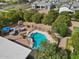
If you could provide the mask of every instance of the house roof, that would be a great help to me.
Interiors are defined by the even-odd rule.
[[[70,8],[70,4],[66,4],[68,3],[61,5],[61,7],[65,7]]]
[[[71,7],[71,9],[75,10],[79,10],[79,2],[74,2]]]
[[[41,6],[51,6],[52,4],[52,3],[45,1],[34,1],[36,2],[32,3],[32,5]]]
[[[71,5],[74,7],[79,7],[79,2],[75,2]]]
[[[24,59],[30,54],[32,50],[26,47],[20,45],[11,41],[9,41],[9,40],[2,37],[0,37],[0,59]]]
[[[4,3],[0,2],[0,5],[7,5],[9,3]]]
[[[48,1],[59,2],[67,2],[69,0],[47,0]],[[45,1],[46,1],[46,0],[45,0]]]
[[[60,13],[65,11],[72,12],[74,11],[66,7],[60,7],[59,12]]]
[[[59,0],[59,2],[67,2],[69,0]]]

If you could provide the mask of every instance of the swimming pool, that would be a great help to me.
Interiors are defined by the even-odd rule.
[[[34,44],[33,42],[33,48],[39,48],[41,44],[42,41],[46,41],[47,39],[45,35],[41,33],[37,32],[33,33],[29,36],[33,39]]]

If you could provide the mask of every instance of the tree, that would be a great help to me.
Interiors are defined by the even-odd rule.
[[[0,28],[5,25],[4,22],[4,16],[0,15]]]
[[[4,18],[4,22],[5,24],[9,24],[9,22],[17,22],[19,20],[24,20],[24,16],[23,18],[24,13],[21,9],[17,10],[19,9],[16,10],[14,9],[9,9],[9,10],[1,12],[0,14],[2,18],[3,17]]]
[[[24,20],[30,22],[33,20],[31,18],[32,16],[33,15],[38,11],[34,10],[28,10],[30,11],[26,11],[24,14]]]
[[[59,30],[58,30],[61,36],[63,36],[63,37],[66,36],[68,30],[68,27],[66,23],[60,24],[61,27],[59,27]],[[63,27],[63,26],[65,26]],[[62,27],[62,28],[61,28]]]
[[[68,28],[68,24],[70,23],[70,18],[68,16],[64,15],[59,15],[55,22],[52,24],[52,29],[53,29],[57,32],[62,36],[66,36]]]
[[[28,12],[24,14],[24,20],[29,22],[33,21],[31,19],[31,17],[33,14]]]
[[[62,12],[58,15],[69,15],[71,13],[67,11],[63,11],[65,12]]]
[[[34,55],[35,59],[69,59],[67,58],[68,56],[65,52],[67,51],[60,49],[62,48],[57,48],[57,45],[55,44],[49,44],[45,46],[38,49],[34,52]]]
[[[18,9],[16,13],[18,16],[20,20],[24,20],[24,14],[25,10],[21,9]]]
[[[13,9],[8,10],[8,13],[6,15],[7,18],[11,18],[13,21],[24,20],[24,11],[26,10],[20,9],[15,9],[17,10]]]
[[[7,2],[4,0],[0,0],[0,2]]]
[[[43,49],[40,48],[35,51],[34,55],[35,59],[52,59],[52,57],[54,58],[55,56],[53,57],[53,55],[55,55],[55,47],[56,48],[55,46],[50,44],[50,45],[47,46],[47,50],[46,48],[41,48]]]
[[[9,9],[6,11],[1,11],[0,14],[0,27],[3,23],[3,25],[8,25],[10,21],[11,22],[17,22],[19,20],[24,20],[24,14],[25,10],[20,9],[14,10],[16,9]]]
[[[16,4],[20,1],[18,0],[5,0],[7,3],[12,4]]]
[[[71,59],[79,59],[79,28],[75,28],[74,32],[73,32],[71,37],[70,40],[72,41],[71,45],[74,49],[73,53],[71,55]]]
[[[26,0],[18,0],[18,3],[26,3],[28,1]]]
[[[74,16],[73,17],[77,20],[75,21],[79,21],[79,10],[76,10]]]
[[[37,13],[33,15],[32,16],[32,22],[39,23],[41,23],[42,17],[43,19],[43,14]]]
[[[44,20],[43,18],[42,23],[50,25],[55,21],[58,16],[58,12],[54,10],[50,10],[48,13],[48,15],[45,15]]]
[[[7,19],[11,19],[11,21],[15,22],[19,20],[20,18],[19,13],[21,12],[16,12],[19,10],[12,9],[8,10],[8,11],[5,15],[6,20]]]
[[[3,11],[3,12],[0,13],[0,25],[1,27],[9,24],[10,21],[12,21],[8,16],[8,12]]]
[[[64,16],[62,17],[66,16],[66,20],[62,20],[65,22],[66,22],[69,26],[71,21],[72,15],[71,14],[73,13],[67,12],[66,11],[61,13],[58,15]]]

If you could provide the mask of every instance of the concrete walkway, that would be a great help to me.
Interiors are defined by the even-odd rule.
[[[67,39],[70,37],[64,37],[66,38],[62,38],[59,44],[59,48],[60,47],[65,49],[67,44]]]

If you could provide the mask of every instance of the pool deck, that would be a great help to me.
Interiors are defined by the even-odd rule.
[[[74,30],[74,27],[79,27],[79,22],[75,21],[71,21],[72,24],[73,25],[68,28],[72,31]]]
[[[23,37],[19,35],[13,36],[14,35],[9,35],[4,37],[6,38],[17,43],[21,44],[25,46],[32,47],[33,42],[27,39],[23,39]]]
[[[21,36],[23,35],[18,34],[20,35],[13,36],[15,35],[11,35],[3,36],[6,38],[17,43],[21,44],[25,46],[32,47],[33,43],[32,40],[28,40],[28,38],[25,39]],[[30,36],[32,33],[38,32],[44,34],[50,43],[55,43],[56,42],[52,37],[51,35],[46,32],[37,30],[33,30],[35,31],[31,31],[30,34],[28,30],[27,33],[25,31],[26,35]]]

